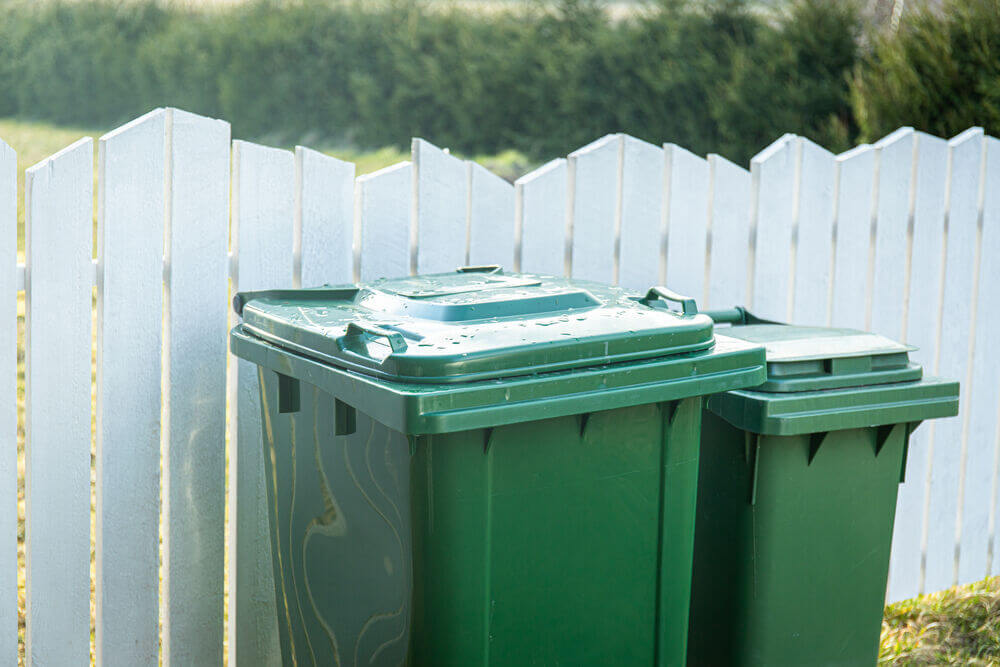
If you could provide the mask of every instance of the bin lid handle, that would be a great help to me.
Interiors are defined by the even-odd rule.
[[[664,286],[654,286],[649,288],[646,295],[643,300],[647,305],[658,299],[666,301],[680,304],[682,308],[682,314],[685,316],[692,316],[698,314],[698,307],[694,298],[678,294]]]

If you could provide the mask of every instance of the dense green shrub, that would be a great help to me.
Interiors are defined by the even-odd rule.
[[[851,86],[854,109],[865,139],[877,138],[902,125],[909,125],[940,136],[951,136],[973,125],[981,125],[994,134],[1000,131],[1000,0],[946,0],[941,7],[925,8],[904,16],[896,32],[882,35],[875,40],[871,53],[858,69]]]
[[[406,145],[413,134],[470,154],[513,148],[539,159],[566,152],[606,132],[623,131],[655,142],[674,141],[700,153],[715,151],[742,162],[783,132],[800,132],[834,149],[845,148],[855,131],[849,106],[848,76],[858,59],[859,14],[853,3],[793,0],[778,11],[765,13],[747,0],[656,0],[623,20],[611,20],[590,0],[530,3],[516,10],[467,11],[441,3],[334,0],[252,2],[194,12],[152,0],[44,2],[0,1],[0,113],[67,123],[111,126],[156,106],[173,105],[232,121],[235,135],[281,141],[306,140],[359,146]]]

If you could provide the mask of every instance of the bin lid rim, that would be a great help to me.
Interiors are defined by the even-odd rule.
[[[239,294],[234,301],[249,334],[328,363],[386,379],[433,383],[467,382],[661,357],[710,350],[714,344],[712,319],[694,312],[685,304],[684,313],[668,307],[675,295],[664,289],[645,295],[594,282],[530,274],[505,274],[495,266],[471,270],[373,281],[366,284]]]

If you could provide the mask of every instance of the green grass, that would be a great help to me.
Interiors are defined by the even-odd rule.
[[[995,665],[1000,664],[1000,577],[993,577],[971,585],[957,587],[938,593],[924,596],[887,606],[883,622],[879,664],[904,665]]]

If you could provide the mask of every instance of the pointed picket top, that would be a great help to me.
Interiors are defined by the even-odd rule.
[[[568,179],[568,164],[566,159],[558,157],[515,181],[515,211],[517,248],[516,255],[516,270],[561,275],[566,273],[566,230]]]
[[[909,126],[903,126],[883,137],[875,142],[874,147],[879,150],[897,143],[911,137],[915,132],[913,128]]]
[[[792,133],[785,133],[751,158],[751,167],[755,164],[761,164],[770,160],[778,153],[783,150],[790,148],[798,136]]]
[[[969,325],[973,318],[977,276],[975,270],[979,258],[977,230],[982,193],[981,182],[985,142],[982,128],[972,127],[948,141],[949,152],[946,198],[944,279],[942,287],[938,325],[940,331],[935,373],[961,381],[960,405],[964,406],[960,417],[936,421],[933,433],[933,457],[925,545],[945,543],[952,547],[961,528],[961,498],[969,441],[968,422],[971,375],[970,358],[973,340]],[[924,591],[933,591],[954,585],[958,577],[956,549],[929,549],[926,558]]]
[[[506,270],[513,270],[515,250],[515,200],[514,185],[474,161],[466,161],[468,185],[468,233],[465,263],[471,265],[498,264]]]
[[[617,241],[620,227],[622,134],[609,134],[569,154],[568,159],[570,196],[570,207],[568,219],[568,232],[570,236],[570,254],[569,261],[573,277],[612,283],[617,280]]]
[[[754,237],[751,307],[757,316],[786,322],[792,312],[792,291],[791,264],[795,206],[794,195],[797,172],[797,137],[793,134],[785,134],[751,159],[751,173],[753,200],[752,206]]]
[[[543,178],[550,173],[566,166],[567,160],[564,158],[556,158],[531,171],[515,180],[515,186],[522,185],[527,185]]]
[[[838,162],[845,162],[866,154],[871,152],[873,149],[872,145],[868,143],[863,143],[836,155],[835,158]]]
[[[979,126],[973,126],[948,140],[949,146],[956,147],[984,136],[984,129]]]
[[[630,289],[644,290],[663,281],[662,271],[665,267],[664,190],[665,157],[661,147],[627,135],[623,136],[621,187],[621,211],[618,278],[621,285]]]
[[[708,154],[707,159],[709,170],[709,255],[707,268],[708,296],[704,308],[723,308],[747,303],[749,295],[748,267],[750,256],[751,202],[751,176],[748,170],[717,154]]]
[[[907,230],[910,216],[914,151],[914,133],[911,127],[901,127],[874,144],[877,174],[875,178],[874,247],[870,256],[872,261],[868,268],[870,301],[864,327],[895,339],[901,338],[905,314],[904,309],[906,298],[904,287],[908,258]]]
[[[702,304],[707,296],[706,285],[706,263],[709,216],[709,168],[706,160],[675,144],[668,143],[663,145],[665,164],[665,202],[664,207],[666,242],[666,271],[665,282],[671,289],[694,298]]]
[[[1000,401],[1000,384],[996,381],[1000,373],[1000,350],[991,342],[1000,324],[1000,292],[992,285],[1000,268],[1000,203],[997,196],[997,186],[1000,182],[1000,141],[988,136],[984,138],[984,157],[980,190],[979,216],[978,271],[975,280],[973,329],[966,388],[968,401],[964,407],[965,421],[964,429],[968,436],[962,492],[959,508],[961,520],[958,578],[960,582],[972,581],[990,573],[990,556],[997,546],[989,544],[993,532],[990,519],[993,515],[994,473],[997,464],[996,437],[976,438],[975,434],[997,434],[997,406]]]
[[[25,311],[25,654],[27,664],[86,664],[90,661],[91,451],[91,351],[93,271],[92,259],[94,139],[86,136],[27,170],[25,178],[25,244],[26,270]]]
[[[826,324],[832,279],[831,270],[835,204],[836,163],[833,153],[804,137],[798,137],[798,174],[795,187],[796,191],[794,232],[795,240],[793,252],[794,288],[791,318],[798,324],[821,326]]]
[[[355,200],[355,215],[358,232],[358,274],[360,280],[366,281],[382,277],[393,277],[407,275],[410,270],[411,231],[409,224],[412,208],[412,178],[413,162],[404,161],[361,176],[356,179]]]
[[[314,287],[319,285],[350,282],[353,278],[354,206],[355,163],[343,161],[315,150],[301,146],[295,146],[295,213],[293,235],[293,279],[296,286]]]
[[[468,188],[467,168],[462,160],[421,138],[413,138],[412,143],[413,183],[413,215],[411,219],[411,273],[434,273],[451,271],[465,262],[467,227]]]

